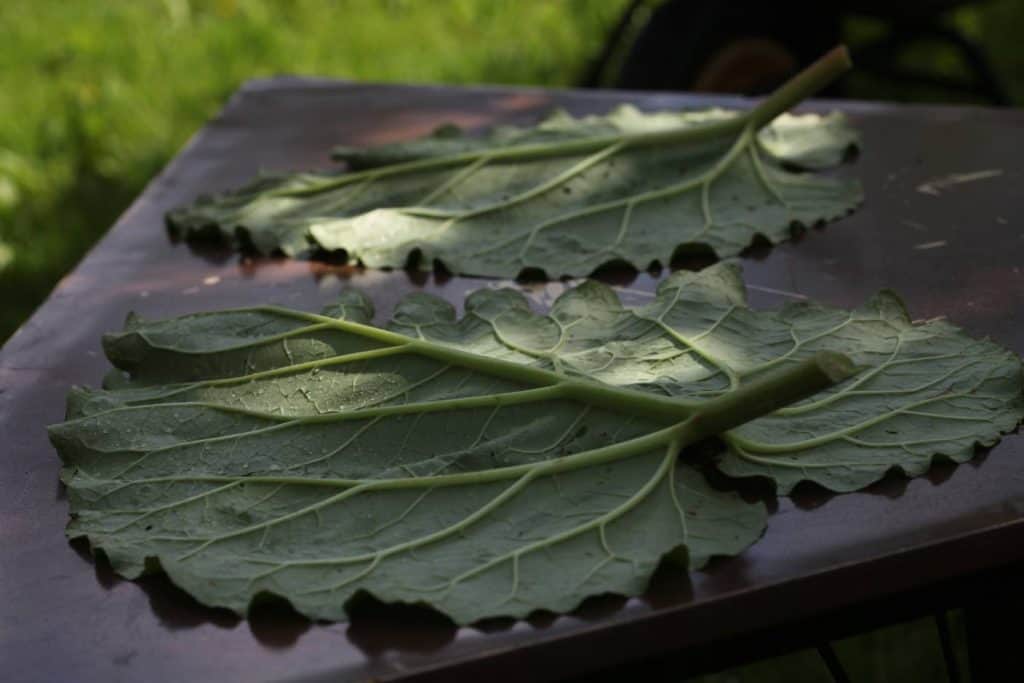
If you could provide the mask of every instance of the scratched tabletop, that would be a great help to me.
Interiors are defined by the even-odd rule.
[[[739,99],[594,91],[388,86],[283,78],[250,82],[156,179],[0,353],[0,678],[11,681],[341,681],[415,678],[513,681],[581,677],[643,659],[690,652],[764,629],[777,631],[866,601],[888,599],[940,582],[970,577],[1024,558],[1024,440],[1014,433],[964,466],[936,465],[927,476],[911,480],[894,475],[857,494],[831,495],[810,486],[771,503],[766,536],[737,558],[715,560],[700,573],[659,571],[646,595],[636,599],[596,598],[571,614],[458,628],[424,610],[380,606],[362,611],[348,624],[311,623],[273,604],[242,620],[225,611],[203,608],[159,575],[132,582],[118,578],[83,545],[66,541],[67,504],[45,426],[62,420],[69,385],[97,385],[108,366],[99,346],[102,332],[118,329],[130,309],[151,318],[236,306],[271,303],[316,311],[345,287],[359,286],[372,295],[381,322],[403,294],[425,289],[460,305],[465,293],[494,281],[400,271],[373,271],[335,263],[240,256],[228,251],[173,243],[164,228],[163,213],[206,192],[238,186],[260,172],[331,166],[326,154],[334,144],[367,145],[410,139],[448,121],[474,128],[504,123],[527,124],[558,105],[578,114],[603,112],[625,99],[645,109],[750,104]],[[803,109],[843,108],[863,135],[863,151],[840,171],[861,177],[867,201],[855,214],[775,248],[752,248],[741,258],[754,307],[772,307],[803,296],[837,306],[854,307],[885,286],[898,290],[915,318],[947,317],[970,332],[1024,354],[1024,198],[1018,153],[1024,148],[1024,112],[968,108],[813,102]],[[643,300],[667,270],[609,275],[627,299]],[[559,283],[526,286],[539,307],[560,287]]]

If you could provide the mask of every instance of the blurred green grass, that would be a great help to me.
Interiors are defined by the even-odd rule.
[[[328,3],[310,0],[150,0],[107,2],[100,0],[5,0],[0,5],[0,219],[0,292],[7,293],[0,305],[0,342],[7,337],[182,145],[245,79],[284,73],[311,74],[363,80],[462,83],[488,82],[563,85],[573,83],[626,4],[625,0],[551,2],[534,0],[358,1]]]

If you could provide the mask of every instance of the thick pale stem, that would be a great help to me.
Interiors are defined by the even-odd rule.
[[[811,396],[842,381],[856,373],[856,368],[847,356],[832,352],[821,352],[788,368],[771,373],[740,388],[705,403],[683,426],[686,444],[719,434]]]
[[[818,92],[852,67],[852,63],[848,50],[843,44],[831,50],[791,79],[765,99],[749,113],[750,121],[756,130],[770,123],[775,118],[800,102]]]
[[[520,383],[538,386],[557,386],[561,397],[583,401],[615,411],[648,416],[655,419],[676,420],[699,417],[687,430],[697,430],[705,436],[717,434],[812,395],[843,380],[855,372],[852,362],[842,354],[823,352],[707,401],[694,401],[664,397],[587,380],[568,377],[560,373],[465,351],[430,341],[412,338],[376,327],[278,307],[263,307],[264,310],[317,323],[326,323],[343,330],[389,345],[400,346],[408,352],[433,358],[440,361]],[[696,440],[687,438],[686,444]]]

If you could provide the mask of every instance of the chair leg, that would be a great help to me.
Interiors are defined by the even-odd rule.
[[[817,649],[832,678],[835,683],[850,683],[850,679],[840,661],[832,648],[830,643],[826,642],[819,645]]]
[[[966,606],[964,610],[966,625],[970,679],[974,683],[1003,683],[1017,678],[1012,672],[1019,671],[1020,659],[1020,637],[1018,628],[1020,611],[1024,606],[1024,600],[1020,596],[1000,595]]]
[[[948,619],[948,612],[944,611],[936,614],[934,618],[941,647],[949,683],[960,683],[961,679],[961,675],[958,663],[953,648]]]

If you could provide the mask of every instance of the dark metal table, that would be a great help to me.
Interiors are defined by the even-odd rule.
[[[661,572],[642,600],[594,599],[573,615],[458,629],[411,608],[372,611],[349,624],[312,624],[279,608],[258,611],[249,622],[200,606],[159,576],[134,583],[120,580],[62,537],[68,509],[57,480],[58,461],[43,428],[62,419],[64,394],[71,383],[98,384],[106,365],[99,346],[100,333],[117,328],[131,308],[151,317],[267,302],[315,310],[348,284],[367,288],[384,317],[402,294],[423,288],[457,302],[480,281],[400,272],[370,272],[326,263],[247,258],[170,243],[163,228],[162,213],[202,192],[235,186],[259,171],[327,165],[326,152],[335,143],[363,145],[410,138],[449,120],[468,126],[527,122],[556,104],[578,113],[599,112],[626,98],[648,108],[745,103],[685,96],[486,88],[468,89],[365,85],[279,78],[249,83],[148,188],[111,231],[0,352],[0,677],[10,681],[353,680],[486,675],[491,682],[584,676],[640,661],[671,661],[674,680],[700,667],[725,644],[777,642],[781,633],[824,634],[827,624],[854,624],[856,611],[897,615],[909,604],[931,609],[936,596],[955,601],[957,590],[1024,558],[1024,440],[1013,434],[966,466],[937,465],[928,476],[911,481],[894,476],[858,494],[833,496],[811,488],[773,504],[767,535],[747,552],[690,576]],[[1019,158],[1024,145],[1024,113],[967,108],[905,107],[848,102],[842,105],[863,133],[865,149],[852,170],[864,179],[867,202],[855,215],[773,250],[754,249],[743,259],[755,306],[772,306],[796,294],[833,304],[853,307],[883,286],[900,291],[915,317],[947,316],[977,336],[988,335],[1019,353],[1024,352],[1024,235]],[[648,292],[658,278],[643,272],[626,286]]]

